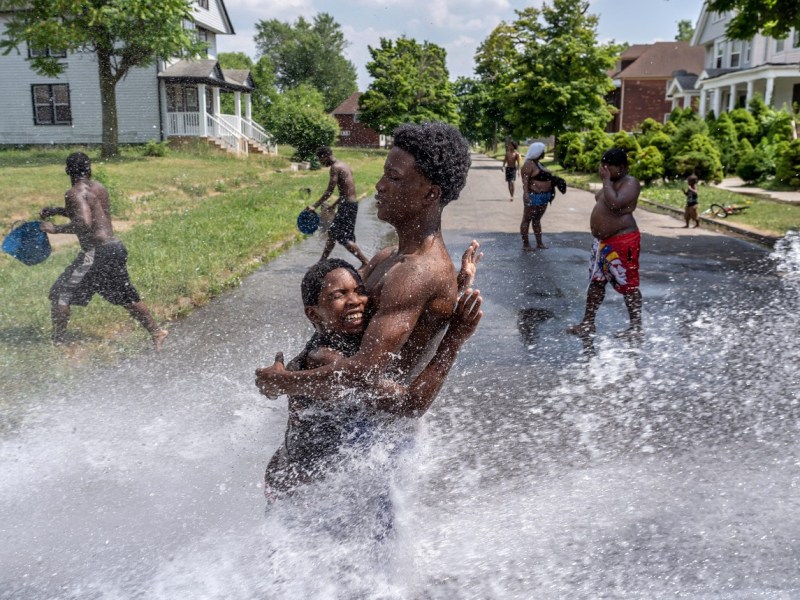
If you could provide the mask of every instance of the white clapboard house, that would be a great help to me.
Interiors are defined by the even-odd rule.
[[[760,94],[766,104],[779,109],[800,102],[800,30],[794,28],[786,39],[780,40],[758,34],[747,41],[731,40],[726,37],[725,29],[733,16],[732,12],[718,13],[710,10],[703,4],[691,44],[705,49],[704,69],[698,77],[690,78],[679,72],[668,88],[668,98],[673,99],[673,104],[696,105],[702,117],[713,109],[715,116],[747,105],[755,94]]]
[[[208,44],[207,56],[202,58],[161,62],[146,68],[133,68],[117,86],[119,143],[140,143],[177,138],[205,138],[212,144],[238,154],[275,152],[272,137],[252,119],[251,100],[254,84],[249,71],[221,69],[217,60],[216,37],[235,33],[222,0],[197,0],[194,6],[194,20],[185,26],[195,29],[197,36]],[[101,106],[98,70],[95,56],[91,51],[66,53],[59,56],[67,67],[59,77],[40,76],[30,68],[29,59],[37,52],[51,52],[50,48],[31,48],[21,45],[18,51],[0,57],[0,106],[5,107],[0,116],[0,145],[55,144],[99,144],[101,140]],[[223,92],[234,95],[234,114],[223,114],[220,109],[220,96]],[[4,30],[8,15],[0,12],[0,36]]]

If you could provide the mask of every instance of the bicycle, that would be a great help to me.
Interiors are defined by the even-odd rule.
[[[746,205],[723,205],[716,203],[712,203],[709,208],[702,212],[703,215],[710,215],[719,218],[726,218],[730,215],[740,214],[750,206]]]

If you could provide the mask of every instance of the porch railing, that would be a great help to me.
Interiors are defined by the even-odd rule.
[[[206,124],[205,133],[201,129],[199,112],[168,112],[167,117],[167,136],[189,136],[196,137],[204,135],[216,138],[228,148],[238,154],[248,154],[247,138],[253,140],[266,147],[269,152],[277,153],[277,146],[273,138],[264,128],[254,121],[247,121],[233,115],[219,114],[221,115],[206,114]]]
[[[208,128],[207,135],[214,137],[220,140],[229,148],[238,154],[248,155],[248,148],[247,141],[243,135],[226,120],[215,116],[211,114],[206,114]],[[223,117],[226,115],[219,115]]]

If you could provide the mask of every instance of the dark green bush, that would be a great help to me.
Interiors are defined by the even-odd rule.
[[[751,183],[756,182],[764,178],[772,169],[769,159],[761,152],[753,148],[749,141],[746,138],[741,141],[741,156],[736,168],[736,174],[746,182]]]
[[[758,143],[762,133],[758,122],[748,109],[738,108],[730,112],[730,119],[734,125],[739,139],[747,138],[753,144]]]
[[[711,138],[715,140],[718,144],[722,166],[725,173],[730,173],[734,172],[737,166],[738,158],[738,134],[733,122],[727,113],[722,113],[714,123],[709,125],[709,133]]]

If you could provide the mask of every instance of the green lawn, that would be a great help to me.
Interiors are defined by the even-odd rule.
[[[311,188],[314,201],[328,185],[327,170],[292,171],[284,150],[279,157],[252,156],[246,159],[209,152],[180,151],[161,158],[142,157],[139,148],[126,149],[118,160],[94,163],[96,176],[110,187],[116,231],[129,249],[129,269],[134,283],[160,322],[179,318],[234,285],[287,246],[303,238],[295,228],[296,215],[309,202],[302,189]],[[49,342],[50,324],[47,290],[78,250],[77,243],[54,247],[53,255],[41,265],[29,267],[4,254],[0,255],[0,367],[8,380],[16,377],[32,386],[45,379],[56,377],[76,364],[89,359],[115,360],[119,353],[137,350],[147,343],[147,335],[121,309],[96,298],[86,308],[75,308],[68,332],[71,344],[66,349],[54,349]],[[5,198],[0,204],[0,214],[7,230],[14,219],[35,219],[42,205],[63,205],[63,194],[70,184],[62,166],[71,149],[0,151],[0,168],[4,172]],[[352,166],[360,195],[371,194],[382,171],[386,150],[335,149],[336,156]],[[72,240],[75,236],[50,236]],[[49,365],[46,374],[40,365]]]

